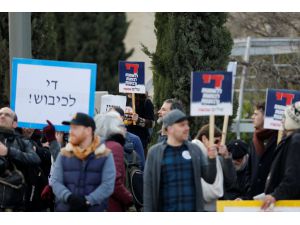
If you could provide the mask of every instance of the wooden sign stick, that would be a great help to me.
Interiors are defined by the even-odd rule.
[[[135,93],[132,93],[132,104],[133,114],[137,113],[136,112],[135,101]],[[133,125],[136,125],[136,123],[137,122],[133,121]]]
[[[214,137],[215,121],[215,117],[214,115],[210,115],[209,120],[209,144],[211,147],[214,143]]]
[[[230,116],[226,115],[224,117],[223,127],[222,132],[221,145],[225,145],[227,133],[228,125],[229,117]]]

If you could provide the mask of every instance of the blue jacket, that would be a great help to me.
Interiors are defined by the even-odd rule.
[[[102,145],[96,149],[95,153],[90,154],[85,160],[81,160],[76,157],[70,152],[66,151],[66,149],[62,149],[56,160],[51,182],[54,193],[56,197],[56,211],[69,211],[69,206],[67,202],[68,197],[72,194],[79,195],[84,195],[91,205],[87,211],[102,211],[106,210],[108,197],[113,193],[116,173],[113,157],[109,149],[108,149]]]
[[[142,143],[139,137],[136,135],[132,133],[128,132],[126,132],[126,141],[127,143],[127,139],[133,143],[133,147],[136,152],[139,156],[140,157],[139,159],[141,164],[141,168],[142,170],[144,169],[145,159],[144,151]]]

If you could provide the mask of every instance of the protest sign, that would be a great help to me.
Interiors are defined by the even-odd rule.
[[[105,113],[109,111],[111,107],[119,107],[123,109],[125,113],[126,104],[126,100],[127,100],[126,96],[114,95],[103,95],[101,98],[101,108],[100,113]]]
[[[122,93],[137,93],[144,94],[146,90],[145,85],[145,63],[143,62],[135,62],[123,61],[119,61],[119,92]]]
[[[264,121],[264,129],[282,130],[282,117],[284,114],[285,109],[287,105],[290,105],[295,102],[300,101],[300,93],[299,91],[278,89],[267,89],[266,96],[265,116]]]
[[[196,116],[219,115],[232,115],[232,72],[210,72],[192,72],[191,87],[191,116]]]
[[[228,72],[232,72],[232,103],[233,101],[234,92],[235,82],[237,67],[237,62],[229,62],[228,67],[227,65],[227,70]],[[222,132],[221,145],[225,145],[227,133],[228,126],[229,120],[229,115],[225,115],[224,118]]]
[[[47,125],[46,120],[50,120],[56,127],[57,131],[66,131],[70,128],[61,124],[62,121],[71,119],[78,112],[86,113],[93,117],[94,111],[94,95],[96,83],[96,72],[97,64],[66,62],[61,61],[39,60],[14,58],[12,65],[12,84],[11,107],[16,113],[18,117],[18,126],[21,127],[40,129]]]
[[[257,200],[253,200],[233,201],[224,201],[218,200],[217,203],[217,212],[261,212],[261,207],[263,203],[264,202]],[[282,200],[280,201],[276,201],[275,206],[274,208],[271,208],[267,211],[278,212],[299,212],[300,210],[300,201],[298,200]]]
[[[101,104],[101,100],[103,95],[108,95],[108,91],[96,91],[95,94],[95,101],[94,108],[95,108],[94,112],[95,116],[96,114],[100,114]]]
[[[235,80],[236,78],[237,66],[237,62],[229,62],[227,68],[227,72],[232,72],[232,99],[234,95]]]

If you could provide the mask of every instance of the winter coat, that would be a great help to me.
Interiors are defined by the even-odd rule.
[[[246,167],[247,169],[248,159],[249,155],[244,156],[247,157],[247,161],[245,163],[244,167],[239,170],[236,171],[237,179],[237,180],[233,186],[227,191],[227,199],[225,200],[234,200],[237,198],[242,198],[247,195],[246,194],[248,189],[247,184]]]
[[[291,135],[285,138],[281,141],[276,149],[274,159],[267,182],[265,192],[267,194],[271,194],[277,200],[300,200],[300,153],[299,149],[300,143],[300,129]]]
[[[126,177],[124,159],[124,151],[123,147],[120,143],[116,142],[119,140],[114,140],[114,137],[110,137],[105,143],[106,145],[112,152],[115,164],[116,172],[116,176],[114,192],[113,193],[110,197],[108,203],[108,210],[106,211],[115,212],[119,212],[126,211],[127,208],[133,203],[133,199],[131,194],[125,185]],[[124,141],[126,140],[123,137]]]
[[[227,193],[226,191],[232,187],[235,183],[237,178],[235,169],[231,157],[226,159],[222,156],[218,156],[217,159],[217,173],[216,178],[213,184],[208,184],[202,177],[201,180],[203,192],[203,195],[205,202],[204,206],[206,211],[216,211],[216,200],[217,200],[222,197],[227,200]],[[207,156],[207,150],[203,143],[199,140],[195,138],[192,142],[198,145],[198,146],[202,151],[205,156]]]
[[[36,167],[40,165],[41,161],[38,155],[33,149],[32,143],[28,140],[24,139],[17,134],[13,130],[9,130],[10,132],[3,130],[0,131],[2,137],[1,141],[8,149],[8,154],[0,159],[0,170],[11,169],[13,163],[19,171],[20,170],[24,176],[26,185],[26,189],[25,191],[26,195],[25,198],[26,202],[19,202],[19,204],[14,206],[15,209],[25,210],[24,203],[28,204],[30,196],[31,188],[31,184],[29,184],[31,174],[29,172],[32,167]],[[1,206],[1,201],[0,204]]]
[[[264,153],[260,156],[259,157],[256,153],[255,148],[253,143],[250,144],[250,151],[246,174],[247,180],[247,185],[246,186],[250,188],[248,188],[246,196],[242,197],[245,199],[251,199],[255,196],[264,192],[264,191],[266,180],[270,171],[271,165],[273,160],[274,154],[277,144],[277,136],[273,135],[268,141],[266,145],[266,149]]]
[[[142,143],[139,137],[136,135],[132,133],[128,132],[126,132],[126,141],[125,145],[129,143],[129,144],[132,143],[133,145],[133,150],[135,150],[139,157],[140,165],[142,170],[144,169],[145,159],[144,151]],[[124,148],[125,152],[127,149]]]
[[[51,178],[51,185],[56,198],[56,211],[69,211],[69,204],[66,202],[71,194],[84,196],[90,204],[88,211],[103,211],[106,207],[108,198],[113,192],[115,180],[115,168],[112,153],[105,145],[101,145],[94,151],[96,152],[90,154],[86,159],[82,160],[78,159],[67,147],[61,151],[56,160],[55,165]]]
[[[163,158],[165,149],[167,148],[167,142],[162,142],[164,143],[159,143],[151,147],[149,151],[145,166],[144,175],[144,212],[157,212],[159,209],[159,201],[160,197],[159,192],[160,186],[161,166],[161,162]],[[205,181],[211,184],[214,182],[216,175],[216,159],[209,159],[204,156],[202,152],[197,145],[187,141],[183,143],[187,146],[187,147],[192,159],[192,163],[194,175],[195,187],[196,195],[195,197],[196,211],[204,211],[203,204],[204,203],[200,177],[204,177]]]

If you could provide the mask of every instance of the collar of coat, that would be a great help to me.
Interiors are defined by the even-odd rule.
[[[99,144],[93,152],[90,153],[94,153],[96,158],[108,156],[111,151],[110,149],[106,147],[105,143],[100,144],[100,138],[99,136],[95,136],[94,140],[98,139],[99,140]],[[63,156],[70,157],[76,157],[75,152],[74,154],[75,148],[78,148],[78,146],[74,146],[70,143],[66,143],[68,144],[63,148],[61,149],[61,153]]]

